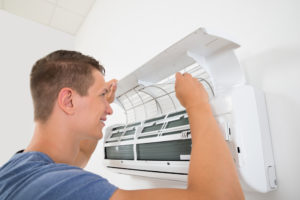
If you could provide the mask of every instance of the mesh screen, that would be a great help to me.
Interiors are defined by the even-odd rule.
[[[145,120],[164,114],[172,112],[183,109],[176,97],[174,89],[175,83],[175,76],[173,75],[166,78],[155,84],[147,86],[140,85],[140,86],[131,90],[118,98],[119,102],[123,105],[121,107],[124,109],[126,117],[126,123],[133,123],[137,121],[141,121]],[[204,87],[207,91],[209,96],[212,97],[213,95],[213,89],[211,80],[209,76],[206,72],[200,65],[195,63],[189,66],[180,72],[187,72],[192,74],[192,76],[198,78],[200,82],[202,82]]]
[[[133,145],[121,145],[119,146],[105,147],[105,157],[106,159],[119,160],[134,160],[134,158]]]
[[[140,160],[146,160],[165,161],[181,161],[180,156],[181,155],[190,155],[191,151],[191,141],[192,140],[189,139],[185,140],[167,141],[163,142],[151,143],[137,144],[137,159]]]

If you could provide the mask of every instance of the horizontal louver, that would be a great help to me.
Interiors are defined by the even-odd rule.
[[[188,118],[181,117],[180,119],[168,122],[167,126],[165,127],[167,128],[171,128],[185,125],[189,124]]]
[[[117,137],[121,136],[123,132],[117,132],[119,133],[112,134],[111,138]]]
[[[145,127],[142,131],[142,133],[154,131],[160,130],[162,128],[163,124],[154,124],[156,125]]]
[[[168,115],[168,118],[173,117],[177,115],[185,114],[186,112],[186,110],[184,110],[179,112],[173,113]]]

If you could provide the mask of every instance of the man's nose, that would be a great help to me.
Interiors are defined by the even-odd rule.
[[[107,101],[106,110],[106,114],[110,115],[114,112],[113,111],[109,103]]]

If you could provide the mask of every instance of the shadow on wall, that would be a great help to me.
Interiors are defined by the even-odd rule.
[[[300,147],[299,143],[300,139],[300,110],[300,48],[295,46],[283,46],[270,49],[264,52],[248,58],[241,61],[241,65],[245,70],[248,82],[252,85],[262,89],[265,93],[269,117],[269,121],[273,145],[273,149],[277,175],[278,181],[278,190],[267,194],[256,194],[252,193],[246,194],[247,199],[259,200],[262,199],[270,199],[274,200],[285,199],[293,200],[299,199],[300,192],[297,186],[300,175],[298,171],[300,167],[300,158],[298,154],[300,153]]]

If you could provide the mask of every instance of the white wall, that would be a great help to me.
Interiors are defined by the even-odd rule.
[[[0,167],[18,150],[24,149],[28,144],[31,138],[33,131],[33,108],[30,94],[29,77],[32,65],[40,58],[53,51],[59,49],[73,49],[74,43],[74,37],[28,20],[15,16],[0,9],[0,96],[0,125],[1,129],[0,134]]]
[[[216,29],[229,35],[237,41],[241,46],[236,52],[242,66],[245,70],[248,82],[264,90],[267,102],[279,186],[279,190],[266,194],[254,194],[246,193],[247,199],[258,200],[262,199],[277,200],[285,199],[292,200],[300,198],[299,182],[300,178],[300,144],[300,128],[299,124],[300,114],[300,31],[300,2],[296,0],[254,0],[250,1],[232,0],[154,0],[150,1],[144,0],[98,0],[76,38],[75,48],[96,57],[107,67],[107,79],[114,77],[119,79],[129,73],[178,40],[200,27]],[[97,151],[87,168],[109,178],[113,183],[121,187],[129,189],[162,186],[167,183],[171,187],[183,185],[167,182],[141,179],[120,175],[115,175],[102,168],[100,161],[103,153],[102,146],[98,146]],[[124,119],[113,116],[110,123]]]

